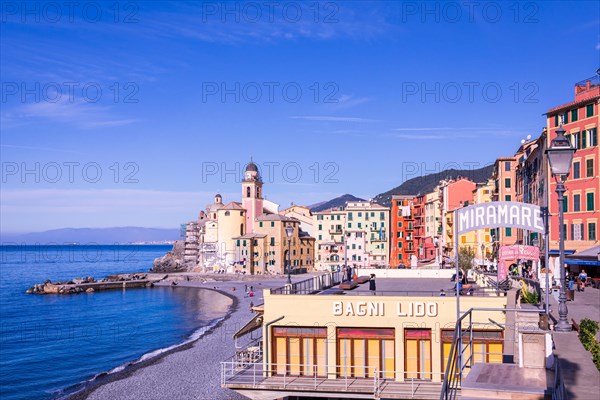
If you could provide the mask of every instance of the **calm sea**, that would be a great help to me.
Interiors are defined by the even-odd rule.
[[[0,397],[4,400],[29,399],[48,399],[60,396],[99,373],[113,370],[152,351],[180,343],[215,323],[219,317],[210,307],[211,300],[221,295],[212,291],[177,288],[132,289],[70,295],[26,295],[24,291],[35,283],[42,283],[45,279],[61,280],[90,276],[101,278],[112,273],[148,271],[154,259],[165,254],[172,246],[132,245],[71,245],[67,246],[2,246],[0,268]]]

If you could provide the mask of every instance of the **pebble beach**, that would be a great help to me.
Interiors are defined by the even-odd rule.
[[[220,388],[220,363],[235,354],[233,334],[253,317],[254,313],[250,311],[250,303],[257,305],[263,302],[262,290],[282,286],[286,279],[269,279],[257,281],[202,282],[184,279],[177,281],[177,290],[215,290],[221,292],[230,305],[229,311],[219,323],[197,340],[177,347],[153,358],[130,366],[119,372],[104,376],[68,398],[70,400],[105,400],[109,399],[130,400],[144,399],[148,400],[185,399],[225,399],[240,400],[247,399],[232,390]],[[255,297],[248,297],[244,290],[246,285],[254,285]],[[158,285],[173,285],[170,281],[166,280]],[[243,340],[237,344],[243,344]]]

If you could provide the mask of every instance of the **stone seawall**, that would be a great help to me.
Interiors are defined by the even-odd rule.
[[[124,274],[122,275],[113,275],[98,281],[91,277],[85,278],[76,278],[70,281],[62,282],[55,282],[47,281],[42,284],[37,284],[33,286],[26,291],[27,294],[74,294],[88,292],[133,288],[152,287],[154,283],[167,278],[167,275],[161,274]]]

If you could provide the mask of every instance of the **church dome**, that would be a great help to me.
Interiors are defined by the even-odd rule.
[[[256,164],[253,161],[249,161],[251,162],[247,164],[245,171],[248,172],[258,172],[258,168]]]

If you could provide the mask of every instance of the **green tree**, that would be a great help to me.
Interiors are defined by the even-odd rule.
[[[470,247],[459,247],[459,268],[465,271],[469,270],[473,267],[473,263],[475,256],[475,250]]]

